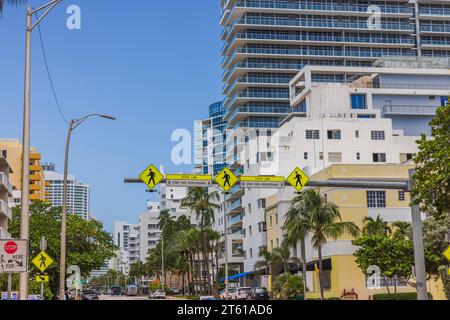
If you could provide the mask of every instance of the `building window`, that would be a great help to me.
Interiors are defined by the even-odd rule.
[[[331,140],[340,140],[341,138],[341,131],[339,130],[329,130],[327,133],[328,139]]]
[[[370,208],[385,208],[386,206],[386,192],[384,191],[367,191],[367,206]]]
[[[403,191],[399,191],[398,194],[398,199],[401,203],[402,202],[406,201],[405,192]]]
[[[249,226],[249,235],[252,236],[252,226]]]
[[[249,250],[250,254],[250,258],[253,258],[253,250],[251,249]]]
[[[356,130],[355,133],[355,137],[358,138],[359,138],[359,130]]]
[[[269,221],[270,219],[270,227],[274,226],[273,225],[273,218],[271,215]]]
[[[386,154],[384,153],[374,153],[373,156],[373,162],[376,163],[385,163],[386,161]]]
[[[325,290],[330,290],[331,288],[331,271],[329,270],[322,270],[324,271],[320,272],[321,282]]]
[[[329,162],[335,163],[339,163],[342,162],[342,153],[330,153],[328,154]]]
[[[258,224],[259,232],[265,232],[267,231],[267,227],[266,222],[261,222]]]
[[[304,155],[304,160],[308,160],[308,152],[305,152]]]
[[[1,152],[1,156],[6,159],[7,157],[7,150],[2,150]]]
[[[306,139],[309,140],[319,140],[320,138],[320,131],[318,130],[306,130]]]
[[[324,160],[324,154],[325,153],[321,152],[319,154],[319,160]]]
[[[351,108],[354,109],[365,109],[367,108],[366,103],[366,95],[364,94],[352,94],[351,97]]]
[[[278,217],[278,213],[277,215],[276,213],[275,218],[276,225],[278,225],[279,222]]]
[[[266,199],[264,198],[260,198],[262,199],[258,199],[257,204],[258,202],[258,209],[265,209],[266,207]]]
[[[358,161],[361,160],[361,155],[362,154],[358,153],[357,152],[356,157]]]
[[[371,139],[374,140],[385,140],[385,132],[383,131],[371,131]]]
[[[407,161],[412,160],[413,160],[413,156],[415,155],[411,154],[406,154],[406,159]]]

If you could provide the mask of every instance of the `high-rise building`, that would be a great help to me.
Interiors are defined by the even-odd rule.
[[[91,186],[78,181],[74,175],[68,175],[67,194],[67,204],[68,212],[78,215],[87,220],[92,218],[90,204],[90,190]],[[54,164],[44,164],[45,171],[44,171],[48,194],[46,198],[54,207],[62,207],[63,196],[64,175],[57,172]]]
[[[221,0],[222,14],[220,22],[224,28],[220,39],[224,42],[222,53],[224,107],[226,111],[224,118],[228,123],[230,129],[243,128],[277,128],[282,114],[290,111],[288,82],[305,66],[329,66],[368,67],[381,57],[435,57],[446,58],[450,57],[450,3],[444,0],[432,1],[419,0],[377,1],[331,0],[323,1],[301,0]]]
[[[10,196],[12,198],[13,187],[9,180],[9,176],[12,172],[11,168],[7,160],[0,153],[0,239],[9,239],[10,235],[7,230],[8,230],[8,225],[12,218],[12,213],[11,209],[8,204]]]
[[[139,232],[140,242],[139,246],[140,254],[140,260],[145,263],[149,254],[152,249],[154,249],[161,238],[161,232],[158,226],[159,224],[159,219],[161,208],[159,202],[148,202],[147,207],[147,211],[139,216]]]
[[[115,221],[114,226],[113,237],[114,243],[119,249],[119,253],[118,262],[119,266],[124,265],[124,267],[120,270],[125,270],[124,274],[128,275],[128,273],[132,264],[139,262],[140,258],[139,239],[140,241],[139,234],[140,228],[139,224],[130,224],[126,222],[122,221]]]
[[[10,200],[10,206],[20,205],[21,198],[22,178],[22,145],[18,139],[0,139],[0,156],[4,157],[8,162],[13,172],[10,176],[10,181],[13,187],[13,196]],[[46,185],[44,177],[44,172],[41,163],[41,154],[37,152],[35,148],[31,148],[30,153],[29,179],[30,189],[30,201],[40,200],[44,201],[46,197]]]

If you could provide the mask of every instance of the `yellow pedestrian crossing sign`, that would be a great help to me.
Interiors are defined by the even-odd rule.
[[[235,186],[238,181],[238,179],[234,174],[234,173],[227,168],[225,168],[216,176],[215,181],[225,192],[227,192],[232,188]]]
[[[446,259],[450,262],[450,245],[444,252],[443,254]]]
[[[43,273],[46,270],[52,265],[54,261],[46,252],[42,251],[32,260],[32,262],[36,267],[39,271]]]
[[[139,178],[148,186],[150,190],[153,190],[164,178],[164,177],[156,167],[152,165],[149,166],[149,167],[140,174]]]
[[[299,192],[305,187],[307,186],[310,180],[310,179],[301,169],[297,168],[296,168],[286,180],[289,183]]]
[[[49,276],[47,275],[37,275],[36,278],[36,282],[39,283],[48,283],[49,281]]]

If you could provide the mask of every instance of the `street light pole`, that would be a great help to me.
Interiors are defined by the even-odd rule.
[[[30,110],[31,100],[30,96],[31,78],[31,34],[33,30],[61,0],[53,0],[35,10],[33,10],[29,5],[26,10],[26,34],[25,57],[25,70],[24,93],[23,127],[22,148],[22,169],[21,192],[20,238],[24,240],[29,240],[29,193],[30,189],[29,182],[29,169],[30,147]],[[28,272],[22,272],[19,277],[19,288],[20,300],[27,300],[28,296]],[[45,9],[47,9],[39,19],[33,24],[32,21],[32,16]]]
[[[68,180],[68,167],[69,157],[70,143],[72,131],[76,129],[80,125],[90,117],[99,117],[104,118],[110,120],[115,120],[115,118],[107,115],[97,114],[91,114],[79,119],[73,119],[69,122],[69,126],[66,139],[65,157],[64,166],[64,174],[62,207],[61,226],[61,238],[60,261],[60,270],[59,289],[60,287],[59,297],[60,301],[65,299],[65,279],[66,257],[66,249],[67,227],[67,198],[68,188],[67,184]]]

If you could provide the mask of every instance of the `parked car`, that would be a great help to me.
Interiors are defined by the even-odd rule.
[[[269,300],[269,293],[267,289],[263,287],[256,287],[258,288],[254,288],[251,290],[247,299],[250,300]]]
[[[229,295],[228,300],[237,300],[238,289],[236,288],[232,288],[230,289],[229,290]]]
[[[126,292],[126,295],[129,296],[138,296],[139,292],[139,289],[137,285],[128,285]]]
[[[111,296],[121,296],[122,294],[122,288],[119,286],[112,286],[111,289]]]
[[[81,295],[81,300],[86,300],[90,301],[95,300],[99,300],[99,296],[97,292],[93,290],[86,290],[88,291],[83,291]]]
[[[149,299],[166,299],[166,295],[165,291],[161,290],[157,290],[154,292],[150,292],[149,295]]]
[[[252,288],[250,287],[240,287],[242,288],[238,288],[235,293],[235,300],[246,300],[248,297]]]

